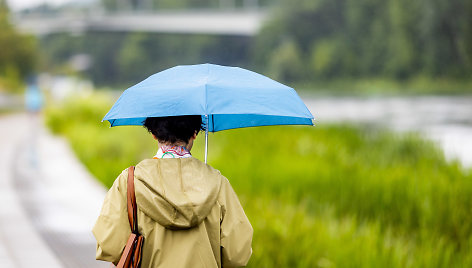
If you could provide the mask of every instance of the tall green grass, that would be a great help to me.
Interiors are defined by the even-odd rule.
[[[415,134],[398,135],[385,130],[341,125],[324,125],[315,127],[267,127],[232,130],[209,134],[209,163],[228,177],[239,196],[255,230],[250,267],[472,267],[472,174],[456,162],[447,162],[437,146]],[[72,99],[62,105],[48,108],[45,118],[52,131],[67,137],[79,157],[100,181],[108,187],[123,169],[153,155],[158,145],[142,127],[118,127],[110,129],[107,123],[98,123],[112,104],[106,96],[93,96]],[[203,137],[199,137],[192,152],[195,157],[203,159]]]

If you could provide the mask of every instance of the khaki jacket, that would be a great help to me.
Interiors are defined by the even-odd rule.
[[[251,245],[253,230],[234,191],[226,178],[218,171],[194,158],[160,159],[148,159],[141,162],[135,167],[135,188],[138,211],[139,232],[144,236],[144,243],[141,267],[167,267],[171,268],[188,267],[237,267],[246,265],[252,253]],[[117,263],[131,232],[127,216],[127,180],[128,170],[126,169],[117,178],[107,194],[99,217],[93,229],[93,233],[97,241],[96,259]]]

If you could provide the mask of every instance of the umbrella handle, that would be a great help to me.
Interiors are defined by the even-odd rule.
[[[208,136],[209,120],[209,116],[207,115],[205,115],[206,121],[205,138],[205,164],[207,163],[208,147]]]

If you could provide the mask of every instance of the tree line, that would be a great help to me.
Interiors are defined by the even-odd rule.
[[[257,37],[256,52],[258,66],[267,66],[268,71],[285,80],[333,79],[340,77],[388,77],[398,79],[403,79],[419,75],[433,77],[452,77],[469,78],[472,73],[472,1],[454,0],[420,0],[416,1],[400,0],[285,0],[276,14]]]
[[[35,38],[32,36],[18,33],[10,23],[9,20],[9,10],[5,0],[0,0],[0,91],[7,90],[18,90],[21,86],[23,80],[34,72],[38,58],[36,42]]]
[[[92,61],[91,67],[80,73],[90,78],[99,86],[125,87],[133,84],[161,70],[178,65],[203,63],[207,62],[228,65],[234,65],[248,67],[248,51],[251,39],[246,37],[198,35],[162,34],[138,33],[85,33],[84,35],[74,36],[62,34],[47,36],[41,40],[42,52],[46,59],[43,63],[43,69],[48,69],[54,72],[61,72],[70,71],[68,60],[78,53],[84,53],[89,55]]]
[[[472,1],[454,0],[420,0],[416,1],[398,0],[259,0],[261,6],[274,6],[260,33],[253,37],[141,33],[102,33],[92,32],[79,35],[63,34],[49,35],[39,39],[40,53],[34,53],[34,40],[14,32],[5,19],[7,10],[0,14],[2,48],[9,47],[0,54],[0,74],[13,71],[24,77],[35,65],[37,55],[41,53],[39,69],[55,72],[69,72],[67,61],[76,54],[88,54],[93,62],[90,68],[80,72],[99,85],[130,85],[156,72],[177,65],[209,62],[219,64],[246,67],[285,82],[310,82],[324,80],[370,78],[407,79],[416,77],[469,79],[472,72]],[[216,7],[221,1],[201,0],[197,1],[183,0],[174,1],[154,0],[156,9],[176,8]],[[116,0],[102,0],[109,9]]]

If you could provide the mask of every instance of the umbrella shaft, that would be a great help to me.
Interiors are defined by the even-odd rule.
[[[206,119],[206,123],[205,136],[205,164],[207,163],[208,149],[208,135],[209,123],[209,119],[208,115],[205,115]]]

